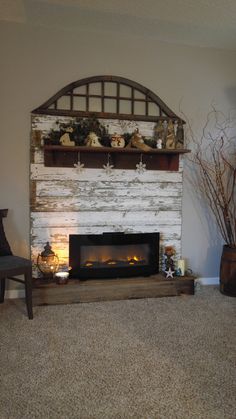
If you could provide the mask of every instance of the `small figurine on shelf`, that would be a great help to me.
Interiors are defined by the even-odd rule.
[[[99,138],[95,132],[90,132],[87,137],[86,140],[86,146],[91,147],[102,147],[101,142],[100,144]]]
[[[75,142],[70,140],[70,135],[73,131],[73,129],[70,125],[69,127],[65,128],[65,133],[61,136],[59,141],[62,146],[75,146]]]
[[[115,132],[111,137],[111,147],[116,148],[124,148],[125,146],[125,141],[122,135],[118,134]]]
[[[175,272],[175,269],[173,256],[175,255],[175,251],[173,246],[166,246],[164,250],[165,262],[165,268],[166,278],[171,277],[172,279]]]
[[[175,149],[176,143],[174,128],[173,122],[170,120],[169,120],[167,128],[166,145],[166,149]]]
[[[160,139],[163,147],[163,145],[165,137],[165,129],[162,121],[160,119],[157,124],[154,127],[154,138],[159,145],[160,143]],[[163,148],[161,147],[159,147],[157,145],[157,148]],[[158,142],[159,140],[159,143]]]
[[[162,149],[162,140],[163,139],[159,138],[156,143],[156,148],[158,149]]]
[[[139,131],[138,127],[132,135],[131,140],[127,147],[128,149],[131,145],[131,147],[137,148],[143,151],[147,151],[151,150],[151,146],[150,148],[147,144],[146,145],[142,136],[139,132]]]

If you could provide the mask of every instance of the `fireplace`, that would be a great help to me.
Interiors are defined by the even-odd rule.
[[[116,278],[127,277],[148,276],[158,273],[159,269],[159,233],[139,233],[135,234],[115,233],[105,233],[98,235],[79,235],[73,234],[69,236],[69,252],[70,278],[86,279],[105,278]]]

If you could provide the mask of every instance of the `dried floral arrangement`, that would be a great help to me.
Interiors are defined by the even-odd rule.
[[[223,113],[213,109],[207,116],[207,120],[200,138],[196,138],[188,122],[188,141],[191,142],[191,155],[188,157],[192,165],[192,170],[191,183],[194,188],[206,201],[213,214],[221,235],[227,246],[234,248],[236,247],[236,117],[231,115],[227,118]]]

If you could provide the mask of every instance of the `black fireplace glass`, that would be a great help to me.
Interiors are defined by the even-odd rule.
[[[140,276],[149,276],[158,272],[159,268],[159,233],[139,233],[135,234],[115,233],[104,233],[100,235],[70,235],[69,240],[69,251],[70,277],[81,279],[112,278]]]

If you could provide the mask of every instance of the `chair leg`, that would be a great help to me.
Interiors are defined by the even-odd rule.
[[[27,309],[28,317],[29,319],[33,319],[32,299],[32,274],[30,270],[29,272],[25,273],[24,278],[25,276],[25,297]]]
[[[6,280],[5,278],[1,278],[0,281],[0,303],[3,303],[4,302],[5,292],[5,284]]]

